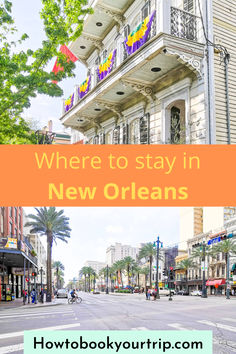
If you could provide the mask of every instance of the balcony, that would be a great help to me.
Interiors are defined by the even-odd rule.
[[[98,66],[89,65],[91,54],[96,50],[101,52],[104,48],[104,36],[99,28],[96,37],[93,25],[95,21],[101,20],[102,11],[109,12],[100,1],[94,1],[94,21],[88,19],[84,27],[84,32],[76,42],[71,44],[71,49],[88,68],[88,75],[89,85],[86,90],[86,94],[81,98],[79,94],[80,86],[75,87],[72,106],[67,110],[63,102],[63,107],[61,121],[64,125],[84,132],[90,128],[99,127],[101,123],[112,117],[121,118],[123,110],[128,109],[134,101],[138,101],[144,98],[147,101],[155,101],[158,92],[168,87],[177,81],[189,76],[202,77],[202,60],[204,55],[203,34],[200,17],[171,6],[171,0],[158,0],[149,15],[153,17],[150,30],[144,43],[134,52],[128,53],[126,47],[127,40],[124,36],[124,28],[129,24],[125,22],[124,12],[117,12],[112,22],[107,23],[103,26],[111,31],[116,22],[119,31],[114,40],[114,47],[116,54],[113,65],[107,76],[102,80],[98,78]],[[132,34],[138,28],[130,28]],[[85,47],[83,55],[81,48]]]

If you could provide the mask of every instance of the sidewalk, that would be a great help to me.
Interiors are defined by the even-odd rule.
[[[26,302],[25,306],[23,303],[23,299],[22,298],[20,299],[15,299],[14,301],[6,302],[0,302],[0,311],[2,310],[9,309],[20,308],[29,309],[41,307],[58,306],[62,304],[60,303],[56,303],[56,300],[54,299],[51,300],[53,301],[49,303],[45,302],[42,305],[41,301],[36,304],[34,304]]]

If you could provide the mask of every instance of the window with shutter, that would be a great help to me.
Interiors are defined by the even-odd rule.
[[[150,2],[151,1],[147,1],[142,9],[142,22],[148,15],[149,17],[151,9]]]
[[[150,140],[150,115],[148,114],[147,113],[144,117],[140,118],[140,144],[149,144]]]
[[[98,146],[99,142],[99,136],[97,136],[99,135],[95,136],[93,140],[93,144],[97,144]]]
[[[176,107],[172,107],[171,112],[171,144],[178,144],[180,143],[181,133],[181,126],[180,113],[180,109]]]
[[[107,52],[108,54],[107,50],[104,50],[102,56],[102,61],[105,61],[107,57]]]
[[[128,144],[129,142],[129,136],[128,131],[129,133],[129,128],[128,124],[125,124],[125,122],[122,126],[122,144]]]
[[[124,28],[124,38],[128,38],[128,37],[130,33],[130,26],[128,25],[127,24]]]
[[[184,0],[184,4],[183,5],[184,11],[191,12],[191,14],[194,10],[194,0]]]
[[[120,144],[120,128],[119,126],[117,127],[113,130],[113,142],[111,143],[115,144],[113,145]]]

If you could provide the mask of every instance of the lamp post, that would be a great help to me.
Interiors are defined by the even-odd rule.
[[[41,293],[40,291],[41,297],[41,302],[44,303],[44,295],[43,282],[42,278],[43,274],[43,268],[41,265],[40,272],[40,278],[41,288],[40,286],[41,290]]]
[[[206,266],[206,244],[204,239],[203,244],[203,259],[202,257],[203,265],[203,275],[202,292],[202,298],[207,298],[206,280],[205,272]]]
[[[156,255],[156,286],[157,294],[156,298],[159,299],[160,299],[159,290],[159,259],[160,245],[163,246],[163,245],[160,240],[160,238],[158,235],[157,239],[158,240],[154,242],[154,245],[156,245],[157,254]],[[150,282],[151,284],[151,280],[150,278]]]
[[[108,277],[109,267],[107,264],[106,271],[106,294],[109,294],[108,283]]]
[[[230,299],[230,285],[229,281],[230,265],[230,258],[229,253],[226,254],[227,260],[227,267],[226,271],[227,275],[226,284],[226,299]]]

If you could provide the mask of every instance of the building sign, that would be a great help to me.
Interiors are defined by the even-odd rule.
[[[218,237],[213,239],[212,239],[208,241],[208,245],[209,245],[215,244],[221,242],[221,236]]]
[[[15,238],[1,238],[0,241],[0,248],[15,249],[19,248],[17,246],[17,239]]]
[[[13,275],[22,276],[24,275],[24,268],[14,267],[12,267],[12,273]],[[26,276],[28,273],[28,267],[25,271]],[[29,271],[30,275],[32,272],[32,268],[30,268]]]

